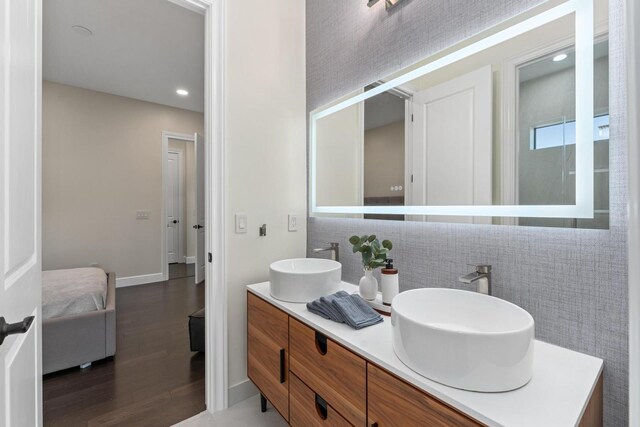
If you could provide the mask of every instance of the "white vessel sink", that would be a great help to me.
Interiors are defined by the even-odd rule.
[[[450,289],[432,288],[406,291],[395,297],[392,302],[391,319],[394,351],[400,360],[411,369],[428,378],[449,386],[471,391],[496,392],[512,390],[523,386],[531,379],[533,367],[534,320],[527,311],[507,301],[474,292]]]
[[[277,261],[270,265],[270,292],[273,297],[282,301],[299,303],[306,302],[337,292],[341,281],[341,264],[336,261],[326,259],[304,258]]]

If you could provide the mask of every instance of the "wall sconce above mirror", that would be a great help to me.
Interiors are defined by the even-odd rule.
[[[384,0],[385,5],[385,9],[389,9],[395,6],[403,0]],[[372,7],[380,1],[378,0],[368,0],[367,5],[370,9]]]
[[[416,64],[370,84],[310,114],[310,214],[360,218],[588,228],[609,228],[608,0],[570,0],[549,2],[471,39],[438,53]]]

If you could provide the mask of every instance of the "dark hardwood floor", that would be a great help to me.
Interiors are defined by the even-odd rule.
[[[169,265],[169,279],[175,279],[189,277],[193,278],[195,274],[195,264],[175,263]]]
[[[201,412],[205,409],[204,354],[190,352],[188,334],[188,315],[204,306],[204,284],[193,285],[193,277],[182,277],[164,282],[117,289],[117,339],[116,356],[107,360],[93,363],[91,367],[82,371],[77,368],[46,375],[43,382],[44,412],[44,425],[49,426],[168,426]]]

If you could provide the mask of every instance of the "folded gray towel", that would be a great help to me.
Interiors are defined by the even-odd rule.
[[[337,293],[317,299],[307,304],[307,308],[309,311],[322,317],[339,323],[345,323],[339,311],[336,310],[332,304],[332,301],[350,296],[346,291],[338,291]]]
[[[354,294],[344,298],[333,299],[332,303],[336,309],[340,312],[345,322],[354,329],[359,329],[379,323],[383,321],[382,316],[374,310],[357,294]]]
[[[342,314],[333,306],[333,301],[340,299],[349,297],[348,293],[344,291],[340,291],[336,293],[325,297],[320,297],[320,302],[324,310],[329,316],[333,320],[340,323],[345,323]]]

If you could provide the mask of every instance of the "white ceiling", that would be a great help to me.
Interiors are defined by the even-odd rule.
[[[204,17],[166,0],[45,0],[44,5],[43,32],[43,79],[79,87],[190,110],[202,112],[204,108]],[[72,28],[73,24],[91,29],[93,36],[78,35]],[[189,91],[189,95],[183,98],[176,94],[176,88],[183,88]]]

